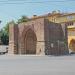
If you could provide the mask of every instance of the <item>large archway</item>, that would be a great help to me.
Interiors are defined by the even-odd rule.
[[[70,42],[69,47],[74,53],[75,51],[75,40],[73,38]]]
[[[25,43],[25,53],[28,54],[36,54],[36,47],[37,39],[35,34],[34,31],[33,32],[30,28],[26,33],[24,41]]]

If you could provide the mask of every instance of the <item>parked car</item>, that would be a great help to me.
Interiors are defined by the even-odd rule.
[[[8,46],[2,45],[0,45],[0,55],[2,55],[8,53]]]
[[[75,54],[75,52],[71,52],[70,54]]]

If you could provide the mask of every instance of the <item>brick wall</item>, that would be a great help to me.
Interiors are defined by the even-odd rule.
[[[65,54],[65,53],[67,49],[65,51],[65,49],[67,46],[67,44],[65,48],[65,46],[63,42],[64,42],[64,38],[65,38],[67,42],[66,36],[67,38],[67,34],[66,34],[67,32],[65,30],[66,27],[65,26],[61,26],[61,25],[56,23],[50,22],[46,19],[42,18],[37,18],[39,19],[35,19],[25,23],[21,23],[17,25],[11,24],[9,27],[9,53],[16,54],[26,54],[27,50],[26,50],[28,46],[27,44],[26,44],[27,42],[25,41],[29,40],[25,38],[28,38],[26,37],[28,34],[27,34],[30,29],[32,33],[30,34],[29,35],[31,35],[32,37],[27,37],[30,38],[31,40],[31,38],[33,39],[33,34],[35,35],[36,40],[36,52],[35,54],[39,55],[39,54],[43,55],[47,54],[48,55],[58,55]],[[32,48],[31,46],[29,44],[29,47]],[[31,43],[30,40],[29,43]],[[32,49],[30,50],[34,51]],[[31,45],[34,46],[35,46],[35,45]],[[33,48],[34,50],[34,47]]]

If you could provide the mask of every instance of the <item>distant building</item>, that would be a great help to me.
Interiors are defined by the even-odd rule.
[[[66,54],[68,53],[68,49],[67,34],[67,26],[65,24],[61,24],[57,21],[59,21],[58,18],[58,17],[62,15],[59,13],[55,13],[55,12],[51,14],[50,12],[49,14],[42,16],[38,16],[34,15],[34,17],[30,19],[31,20],[25,23],[24,22],[17,25],[15,25],[12,23],[10,23],[9,28],[9,49],[8,53],[13,54],[34,54],[41,55],[39,54],[44,55],[61,55]]]

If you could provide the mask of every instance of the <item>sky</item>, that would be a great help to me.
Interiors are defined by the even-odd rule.
[[[46,14],[50,12],[50,13],[55,10],[60,10],[61,13],[75,12],[75,0],[0,0],[0,20],[2,21],[0,25],[0,29],[4,27],[5,26],[7,22],[14,20],[17,21],[17,19],[18,19],[23,15],[27,15],[25,16],[32,17],[34,15],[41,15]]]

